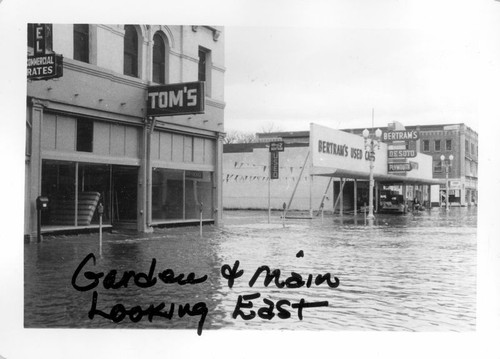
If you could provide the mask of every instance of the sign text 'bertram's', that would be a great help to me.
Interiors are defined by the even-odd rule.
[[[318,152],[323,153],[335,155],[345,157],[349,156],[354,159],[363,159],[363,150],[358,148],[350,147],[344,144],[339,144],[326,141],[318,140]],[[368,159],[369,152],[365,152],[365,158]]]
[[[413,130],[411,131],[394,131],[384,132],[383,135],[383,141],[400,141],[411,140],[415,140],[419,139],[418,132]]]
[[[199,114],[204,113],[204,102],[205,98],[204,93],[204,82],[191,82],[187,83],[180,83],[148,87],[147,112],[148,116],[170,116],[186,114]]]

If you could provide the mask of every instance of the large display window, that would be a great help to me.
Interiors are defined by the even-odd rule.
[[[137,220],[137,188],[138,168],[131,166],[122,166],[114,165],[45,160],[42,163],[42,196],[49,197],[49,210],[42,212],[42,226],[65,227],[98,225],[99,221],[97,207],[100,202],[103,206],[103,224],[111,224],[119,222]]]
[[[153,168],[152,183],[152,219],[156,222],[162,222],[178,220],[195,220],[200,218],[200,208],[202,211],[203,219],[213,219],[213,176],[212,172],[202,171],[188,171],[158,168]]]

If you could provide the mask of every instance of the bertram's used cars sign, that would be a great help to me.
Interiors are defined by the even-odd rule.
[[[369,174],[369,160],[372,154],[365,149],[364,139],[361,136],[311,123],[310,132],[310,152],[312,155],[312,161],[313,171],[315,174],[326,173],[331,173],[337,170]],[[375,148],[373,155],[375,160],[374,163],[374,174],[387,174],[387,145],[384,143],[380,143],[380,148]]]
[[[205,99],[204,92],[204,82],[190,82],[186,83],[182,83],[154,86],[148,88],[147,111],[148,116],[170,116],[188,114],[200,114],[204,113],[204,103]]]

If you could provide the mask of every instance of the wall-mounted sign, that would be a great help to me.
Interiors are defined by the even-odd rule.
[[[283,141],[279,141],[277,142],[270,142],[269,149],[270,152],[283,152],[285,146]]]
[[[394,131],[384,132],[383,135],[383,141],[398,141],[415,140],[419,139],[419,135],[418,131],[411,130],[413,131]]]
[[[200,114],[204,113],[205,98],[204,91],[204,82],[191,82],[187,83],[180,83],[148,87],[147,112],[147,116],[170,116],[186,114]]]
[[[310,129],[310,152],[312,155],[312,164],[314,173],[326,172],[331,173],[338,170],[352,171],[369,175],[370,169],[370,164],[369,159],[371,155],[370,151],[366,151],[363,137],[355,134],[333,129],[312,123]],[[380,148],[375,148],[373,155],[375,159],[374,166],[374,174],[387,174],[387,144],[380,142]]]
[[[63,59],[62,55],[58,55],[54,53],[38,56],[29,56],[27,62],[27,78],[31,80],[48,80],[48,79],[61,77],[63,74]]]
[[[63,76],[63,56],[55,53],[51,51],[52,37],[52,24],[30,24],[30,31],[32,31],[33,39],[33,56],[28,56],[27,63],[27,78],[30,80],[46,80]]]
[[[410,163],[389,163],[388,166],[388,172],[404,172],[411,171],[412,168],[411,167]]]
[[[411,158],[416,157],[417,153],[416,150],[388,150],[388,158]]]

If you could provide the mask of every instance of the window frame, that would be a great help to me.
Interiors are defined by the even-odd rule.
[[[124,36],[123,63],[123,74],[129,76],[139,78],[139,33],[135,25],[125,25],[124,28],[125,31]],[[130,67],[127,61],[127,59],[130,59]]]
[[[453,146],[452,139],[446,139],[445,142],[445,150],[448,151],[452,151]],[[449,147],[448,145],[449,143]]]
[[[440,139],[438,140],[434,140],[434,151],[438,152],[441,151],[441,141]]]
[[[153,36],[153,42],[152,65],[152,81],[156,83],[164,84],[167,82],[167,78],[166,74],[167,74],[167,43],[162,35],[161,31],[157,31]],[[156,78],[155,70],[156,66],[157,64],[160,71],[158,78]],[[161,57],[160,61],[156,61],[156,54],[159,54]],[[161,41],[158,46],[159,48],[157,48],[157,41],[154,39]],[[158,49],[159,53],[154,50]]]
[[[428,140],[423,140],[423,152],[430,152],[430,141]]]
[[[81,62],[90,63],[90,24],[73,24],[73,59]],[[77,35],[80,35],[82,39],[81,41],[78,41],[78,44],[83,45],[81,47],[83,51],[77,53]],[[86,26],[86,32],[77,30],[77,28],[82,26]],[[83,56],[76,56],[82,54],[83,52]]]
[[[198,81],[201,81],[205,83],[205,96],[211,97],[212,78],[211,76],[212,58],[212,54],[211,50],[201,46],[198,46]]]

